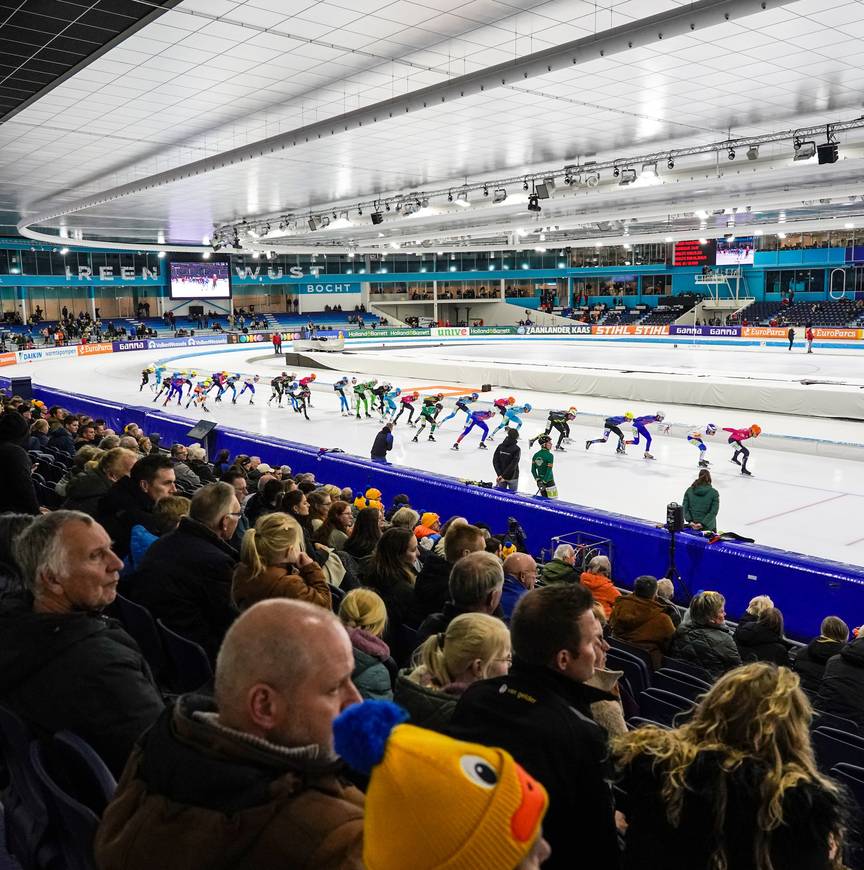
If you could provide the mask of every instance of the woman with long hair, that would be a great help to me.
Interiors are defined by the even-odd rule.
[[[269,478],[250,499],[246,506],[245,513],[250,526],[254,525],[259,518],[267,514],[283,510],[281,499],[283,494],[283,485],[277,478]]]
[[[719,494],[712,484],[712,478],[710,472],[703,467],[699,471],[696,479],[686,491],[683,500],[683,507],[685,519],[692,529],[717,532],[717,514],[719,510]]]
[[[260,600],[283,597],[307,601],[329,609],[331,605],[331,593],[321,567],[302,550],[303,535],[299,524],[288,514],[276,512],[260,517],[254,527],[245,533],[241,548],[241,559],[234,572],[232,583],[232,596],[237,607],[243,611]]]
[[[368,507],[360,510],[356,516],[352,533],[344,547],[345,551],[352,555],[359,561],[371,556],[382,536],[381,525],[381,513],[378,508]]]
[[[837,786],[817,769],[809,732],[812,710],[794,672],[761,661],[740,667],[721,677],[699,702],[688,722],[670,731],[649,725],[613,739],[612,750],[625,796],[618,805],[628,821],[624,870],[841,870],[845,804]]]
[[[467,613],[455,617],[449,624],[446,631],[427,638],[414,654],[414,667],[400,672],[396,682],[395,701],[407,710],[412,724],[440,731],[449,723],[458,700],[467,687],[476,681],[504,675],[508,672],[511,660],[510,631],[501,620],[484,613]]]
[[[413,566],[417,553],[417,541],[411,530],[402,528],[390,528],[381,536],[363,574],[365,584],[376,591],[383,599],[387,608],[388,626],[385,638],[392,647],[396,630],[404,624],[415,628],[420,622],[423,615],[414,591],[415,574]],[[377,513],[377,509],[364,509],[361,514],[368,510]]]
[[[801,680],[802,689],[813,699],[818,695],[822,678],[828,660],[841,652],[849,640],[850,632],[848,625],[836,615],[823,618],[820,628],[820,634],[809,643],[805,648],[800,650],[794,660],[793,667]]]
[[[331,504],[324,522],[314,534],[314,540],[338,550],[343,550],[354,524],[354,516],[350,503],[340,500],[336,500]]]
[[[369,588],[358,588],[349,592],[339,606],[339,617],[347,631],[353,648],[354,666],[352,681],[364,700],[393,700],[391,669],[395,672],[395,665],[390,657],[389,647],[382,638],[387,624],[387,612],[384,602],[378,594]]]

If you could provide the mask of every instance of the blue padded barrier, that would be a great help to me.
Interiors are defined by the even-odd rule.
[[[433,510],[443,516],[460,515],[485,522],[495,530],[504,531],[508,517],[515,516],[526,531],[529,549],[536,554],[553,536],[579,531],[611,540],[613,547],[613,572],[616,583],[628,588],[639,574],[664,575],[668,567],[669,533],[654,523],[559,501],[547,501],[464,484],[457,479],[400,466],[378,464],[344,453],[320,453],[316,448],[265,435],[218,426],[214,431],[214,450],[228,449],[232,456],[241,453],[257,455],[271,465],[289,464],[294,472],[313,471],[320,482],[349,486],[358,494],[373,485],[381,491],[387,507],[396,493],[406,493],[417,510]],[[864,568],[756,545],[725,543],[710,544],[701,536],[681,532],[677,538],[676,563],[692,594],[702,589],[714,589],[725,595],[730,618],[742,614],[753,595],[768,594],[784,614],[786,633],[790,638],[805,641],[819,634],[820,621],[828,614],[838,615],[853,627],[864,621]],[[120,416],[125,423],[136,421],[145,433],[160,432],[164,445],[182,439],[194,423],[148,407],[123,406],[36,386],[33,393],[45,403],[105,418],[114,429],[121,429]]]

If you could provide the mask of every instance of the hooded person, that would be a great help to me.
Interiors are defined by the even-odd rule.
[[[365,803],[363,859],[366,870],[403,870],[409,854],[411,870],[432,870],[438,868],[493,868],[497,870],[536,870],[551,852],[542,835],[542,822],[549,803],[546,790],[503,750],[457,740],[405,723],[407,715],[400,707],[385,701],[368,701],[345,709],[333,723],[336,752],[354,769],[371,775]],[[394,808],[398,808],[399,824],[394,824]]]
[[[0,513],[9,512],[39,515],[40,509],[32,477],[32,464],[26,449],[30,435],[28,422],[19,412],[10,410],[0,415]]]

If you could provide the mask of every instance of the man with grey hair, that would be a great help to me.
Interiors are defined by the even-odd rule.
[[[175,474],[176,481],[192,489],[196,489],[201,485],[201,481],[197,474],[195,474],[187,463],[188,459],[188,450],[187,446],[180,443],[176,443],[172,445],[170,452],[171,459]]]
[[[364,796],[340,776],[340,762],[333,749],[332,722],[340,712],[361,699],[351,680],[354,663],[350,639],[336,617],[325,609],[297,600],[276,599],[256,604],[242,614],[227,633],[216,663],[214,699],[203,695],[184,695],[139,742],[112,803],[106,808],[95,842],[96,864],[104,870],[149,870],[154,867],[184,867],[315,868],[319,870],[360,870],[362,866]]]
[[[136,643],[115,620],[104,617],[101,612],[114,601],[122,562],[111,550],[111,541],[104,528],[84,513],[61,510],[39,517],[16,538],[12,549],[27,591],[17,598],[4,598],[0,606],[0,703],[13,708],[40,737],[65,729],[76,733],[91,744],[118,777],[136,740],[161,714],[165,705]]]
[[[79,510],[95,518],[97,514],[99,501],[120,478],[129,476],[132,468],[138,460],[138,453],[117,446],[99,456],[97,466],[71,479],[66,489],[66,499],[62,505],[64,509]]]
[[[569,544],[564,543],[557,546],[550,561],[543,565],[542,576],[544,584],[565,583],[574,583],[579,581],[579,575],[574,567],[576,555],[573,547]]]
[[[501,561],[493,554],[480,550],[461,557],[453,565],[450,575],[449,586],[450,600],[446,602],[441,612],[430,614],[423,622],[418,630],[417,641],[418,645],[431,635],[444,632],[455,617],[464,613],[478,612],[498,616],[502,615],[500,604],[504,581],[504,573]]]
[[[675,591],[673,581],[667,578],[658,579],[657,592],[655,599],[672,622],[676,629],[681,623],[683,614],[681,609],[674,603],[674,595]]]
[[[225,633],[236,616],[230,593],[233,572],[240,555],[230,543],[242,514],[234,487],[227,483],[219,482],[201,487],[192,498],[189,516],[181,518],[178,527],[152,544],[130,582],[129,596],[147,608],[169,628],[200,645],[214,661]]]

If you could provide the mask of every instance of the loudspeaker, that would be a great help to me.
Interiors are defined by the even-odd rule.
[[[817,154],[818,164],[832,164],[838,161],[838,145],[835,143],[825,143],[817,146]]]
[[[10,379],[11,396],[17,395],[28,401],[33,399],[32,381],[30,377],[14,377]]]
[[[668,531],[675,532],[683,530],[684,526],[684,513],[683,506],[675,502],[667,504],[667,510],[666,527]]]

